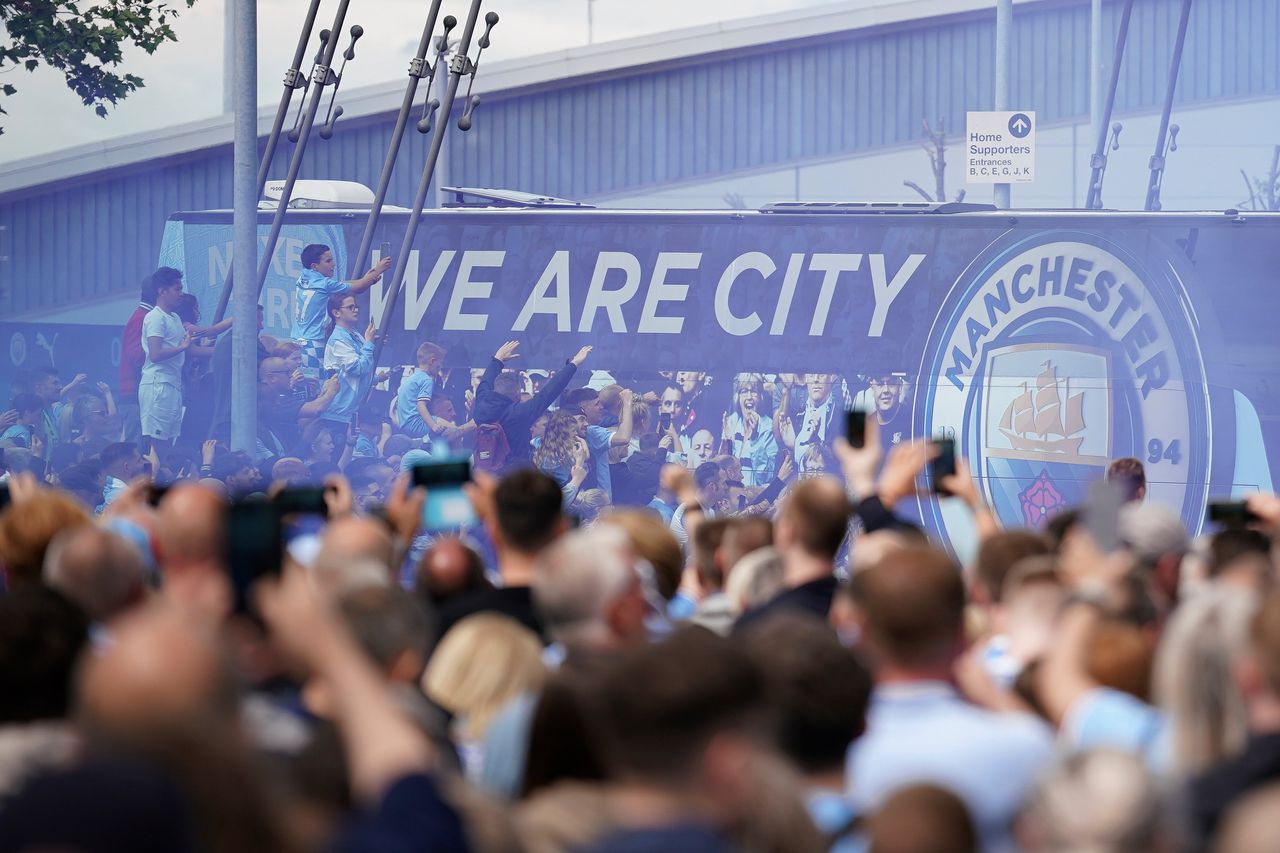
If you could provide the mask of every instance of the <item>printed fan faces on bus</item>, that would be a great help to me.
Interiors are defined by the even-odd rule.
[[[795,455],[798,466],[803,464],[805,450],[809,444],[827,444],[837,433],[836,417],[843,409],[836,399],[834,392],[838,375],[826,373],[810,373],[805,375],[806,398],[804,410],[800,417],[799,429],[795,437]]]
[[[909,437],[910,413],[904,403],[906,394],[906,381],[902,375],[889,372],[882,372],[868,377],[868,391],[875,414],[882,445],[886,447],[898,444]]]

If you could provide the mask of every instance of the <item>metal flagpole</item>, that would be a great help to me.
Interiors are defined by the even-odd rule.
[[[997,0],[995,36],[996,43],[995,58],[995,81],[994,110],[999,111],[1009,110],[1011,98],[1012,32],[1012,0]],[[1011,204],[1009,183],[995,183],[994,188],[994,202],[997,208],[1008,209]]]
[[[404,134],[413,108],[419,81],[425,78],[428,82],[428,97],[444,50],[439,51],[434,66],[426,61],[441,6],[442,0],[432,1],[415,57],[411,61],[408,73],[409,77],[400,109],[387,152],[368,219],[357,251],[351,261],[351,277],[356,278],[362,273],[371,249],[376,228],[385,199]],[[457,21],[450,15],[446,20],[442,45],[447,45],[448,34]],[[432,104],[428,103],[424,111],[423,123],[428,122],[434,111]],[[419,123],[418,130],[425,133],[429,131],[429,125]]]
[[[489,45],[491,31],[498,21],[498,15],[490,11],[485,17],[486,29],[479,41],[480,50],[474,62],[467,56],[483,0],[472,0],[468,15],[457,51],[450,61],[448,85],[440,108],[440,119],[436,122],[433,135],[406,231],[399,251],[396,255],[391,290],[386,302],[375,347],[374,368],[378,365],[391,319],[395,314],[403,284],[407,263],[421,218],[462,77],[469,76],[470,80],[464,113],[458,120],[458,128],[465,131],[471,127],[473,114],[480,101],[479,97],[470,95],[481,54]]]
[[[331,84],[340,85],[341,77],[333,72],[331,67],[350,0],[340,0],[329,39],[324,46],[320,61],[313,70],[310,91],[301,115],[302,121],[297,133],[297,141],[275,213],[259,264],[256,281],[257,292],[260,293],[265,281],[297,178],[300,172],[307,145],[324,92],[325,88]],[[351,27],[352,42],[343,57],[348,61],[354,57],[355,41],[364,33],[360,27]],[[333,113],[333,103],[331,99],[330,117],[336,119]]]
[[[300,70],[312,32],[321,0],[311,0],[291,65],[284,77],[284,88],[272,130],[269,135],[257,172],[257,198],[261,197],[278,142],[290,109],[293,92],[298,88],[306,89],[307,82]],[[215,314],[215,322],[220,321],[225,315],[230,297],[234,271],[234,264],[224,283]]]
[[[1126,0],[1120,19],[1115,50],[1110,71],[1110,78],[1105,102],[1096,131],[1095,148],[1090,160],[1091,174],[1085,208],[1090,209],[1102,209],[1101,193],[1108,159],[1106,153],[1108,129],[1113,111],[1120,72],[1124,56],[1128,31],[1133,10],[1134,0]],[[1114,146],[1118,147],[1118,137],[1121,126],[1117,123],[1114,128],[1110,128],[1116,135]]]
[[[233,221],[235,289],[232,310],[232,418],[231,445],[233,450],[253,451],[256,439],[257,407],[257,294],[253,286],[253,274],[256,264],[256,228],[258,192],[255,181],[257,169],[257,39],[256,0],[235,0],[233,37],[235,41],[233,55],[234,106],[235,110],[233,165]]]
[[[1148,212],[1161,210],[1160,195],[1166,162],[1166,140],[1170,133],[1170,120],[1174,97],[1188,25],[1192,0],[1183,0],[1177,34],[1169,72],[1166,93],[1161,116],[1161,121],[1153,154],[1149,162],[1150,175],[1145,207]],[[1172,127],[1172,136],[1169,140],[1171,147],[1176,150],[1177,125]]]

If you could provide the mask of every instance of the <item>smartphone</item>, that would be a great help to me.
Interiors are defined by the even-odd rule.
[[[257,580],[266,576],[275,576],[280,573],[284,556],[281,513],[271,502],[259,499],[233,502],[228,508],[226,532],[226,553],[237,613],[249,612],[249,590]]]
[[[383,241],[380,246],[379,253],[379,260],[390,257],[392,249],[390,241]]]
[[[935,493],[941,495],[947,495],[950,493],[940,483],[941,479],[956,474],[955,453],[955,444],[953,439],[945,438],[936,438],[931,445],[938,450],[937,455],[929,462],[928,471],[930,482]]]
[[[1211,501],[1207,507],[1207,516],[1209,520],[1227,526],[1242,526],[1262,520],[1247,506],[1245,501]]]
[[[281,490],[275,497],[274,504],[281,515],[301,514],[316,515],[327,518],[328,514],[328,505],[325,499],[326,487],[291,487]]]
[[[463,459],[417,465],[413,467],[412,485],[427,488],[427,498],[422,509],[422,525],[427,532],[454,530],[474,524],[477,520],[471,502],[462,490],[462,485],[471,481],[471,467],[469,459]]]
[[[1110,553],[1120,548],[1119,523],[1120,512],[1125,502],[1124,490],[1114,482],[1098,481],[1090,486],[1083,514],[1084,524],[1094,542],[1103,552]]]
[[[665,432],[670,429],[672,422],[672,413],[660,413],[658,424],[661,432]]]
[[[865,446],[866,436],[866,426],[867,412],[857,409],[851,409],[846,412],[846,438],[852,448],[861,448]]]

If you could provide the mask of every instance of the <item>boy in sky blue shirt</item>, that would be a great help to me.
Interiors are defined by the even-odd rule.
[[[302,348],[302,370],[308,375],[318,378],[324,355],[326,309],[330,297],[342,294],[360,294],[372,287],[392,265],[392,258],[384,257],[360,279],[348,282],[333,278],[337,265],[330,247],[322,244],[310,244],[303,249],[301,261],[304,268],[295,288],[294,316],[290,337]]]
[[[433,396],[445,353],[444,349],[432,342],[424,342],[418,347],[416,355],[418,366],[412,374],[401,383],[397,396],[397,415],[400,431],[411,437],[420,438],[441,432],[456,425],[432,415],[428,409]]]

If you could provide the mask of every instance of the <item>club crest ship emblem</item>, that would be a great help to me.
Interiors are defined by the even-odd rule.
[[[1034,391],[1024,383],[1022,393],[1006,407],[1000,421],[999,431],[1019,450],[1056,453],[1062,452],[1075,453],[1085,439],[1078,434],[1084,429],[1083,408],[1084,393],[1071,394],[1069,379],[1061,382],[1051,362],[1045,361],[1044,370],[1036,380]]]
[[[1159,259],[1148,244],[1144,257],[1091,233],[1042,233],[996,244],[957,281],[937,317],[919,374],[934,381],[919,383],[916,418],[925,434],[955,433],[957,452],[968,459],[988,503],[1006,525],[1040,527],[1063,509],[1080,505],[1113,458],[1136,455],[1148,465],[1149,498],[1175,508],[1194,530],[1203,511],[1209,461],[1209,401],[1196,330],[1180,309],[1179,282],[1151,263]],[[972,523],[960,509],[933,500],[920,505],[922,520],[960,552],[972,545]]]

